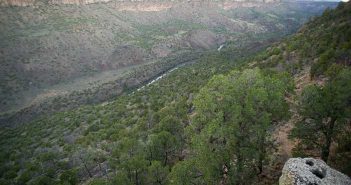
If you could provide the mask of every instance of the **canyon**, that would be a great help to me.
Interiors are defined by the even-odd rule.
[[[249,43],[257,48],[294,31],[311,16],[320,14],[325,8],[335,6],[333,3],[318,3],[308,2],[300,3],[288,2],[284,3],[269,1],[219,1],[113,1],[109,2],[87,1],[24,1],[1,0],[0,11],[0,60],[2,67],[0,71],[2,81],[0,83],[0,121],[6,123],[10,123],[9,117],[19,118],[18,112],[41,112],[37,109],[47,109],[51,112],[73,108],[65,104],[56,108],[51,107],[53,103],[63,99],[67,102],[75,102],[76,94],[91,94],[75,105],[103,102],[132,88],[136,88],[166,71],[186,61],[193,61],[192,52],[202,53],[216,50],[225,43],[227,49],[238,47],[243,47]],[[89,76],[101,75],[105,77],[98,80],[92,80]],[[94,97],[97,101],[89,101]],[[49,104],[51,108],[43,108]],[[73,80],[80,83],[71,83]],[[144,70],[154,68],[150,71]]]
[[[350,183],[350,134],[351,72],[350,68],[351,40],[351,3],[272,1],[191,1],[158,0],[146,1],[43,0],[25,1],[0,0],[0,184],[74,184],[89,185],[218,184],[222,185],[233,184],[336,184],[345,185]]]
[[[235,7],[247,7],[258,6],[257,3],[277,3],[282,1],[280,0],[256,0],[252,1],[238,0],[214,1],[211,0],[201,1],[179,0],[175,1],[168,0],[170,1],[144,0],[136,0],[138,1],[130,0],[50,0],[45,2],[38,0],[0,0],[0,6],[8,7],[9,6],[39,6],[43,4],[47,4],[52,5],[56,4],[61,5],[59,4],[74,5],[85,5],[99,3],[113,3],[115,7],[119,10],[134,11],[159,11],[171,8],[176,5],[183,2],[187,3],[192,6],[201,6],[204,4],[209,4],[213,6],[219,6],[225,9],[229,9]]]

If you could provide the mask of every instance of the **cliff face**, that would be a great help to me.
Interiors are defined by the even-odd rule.
[[[237,0],[215,1],[207,0],[209,1],[170,1],[172,0],[166,1],[156,1],[158,0],[152,1],[142,0],[138,1],[128,0],[50,0],[46,3],[51,4],[65,4],[80,5],[84,5],[98,3],[106,3],[110,2],[114,4],[118,10],[133,11],[159,11],[170,8],[180,3],[187,3],[193,6],[194,5],[207,3],[208,4],[215,4],[225,9],[235,8],[239,6],[250,7],[254,6],[258,3],[276,3],[281,1],[279,0],[254,0],[250,1],[246,0]],[[0,0],[0,6],[6,7],[11,6],[34,6],[38,4],[43,4],[44,2],[37,0]]]

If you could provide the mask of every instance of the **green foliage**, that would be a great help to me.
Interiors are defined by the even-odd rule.
[[[166,131],[162,131],[162,132],[150,136],[148,143],[150,159],[152,160],[156,160],[163,161],[163,164],[166,165],[168,164],[171,157],[174,156],[177,151],[179,147],[179,143],[176,138],[175,136],[174,136],[170,133]]]
[[[30,185],[54,185],[58,183],[53,179],[49,177],[45,176],[39,176],[35,178],[28,183]]]
[[[5,172],[3,176],[3,178],[8,179],[12,179],[16,177],[17,177],[17,172],[14,170],[10,170],[6,172]]]
[[[21,184],[24,184],[30,180],[33,174],[29,170],[25,170],[25,172],[24,170],[18,178],[18,182]]]
[[[299,138],[301,145],[319,149],[321,152],[321,156],[323,160],[328,161],[329,157],[331,143],[334,141],[338,133],[342,133],[344,129],[344,125],[350,116],[350,104],[351,96],[349,92],[351,91],[351,69],[344,69],[334,78],[327,82],[324,87],[314,85],[306,87],[301,94],[299,111],[302,119],[293,130],[292,135],[293,138]]]
[[[295,74],[306,64],[310,64],[316,59],[311,69],[317,74],[326,74],[334,81],[325,87],[307,88],[303,94],[306,101],[305,116],[312,117],[316,113],[335,114],[332,110],[338,110],[338,119],[347,117],[345,106],[346,99],[343,95],[349,94],[348,73],[343,70],[347,64],[350,46],[350,29],[347,23],[346,5],[340,6],[341,14],[330,11],[323,16],[331,19],[318,18],[310,23],[297,34],[287,39],[281,44],[274,44],[260,54],[247,59],[242,58],[253,54],[262,47],[259,43],[265,43],[276,34],[259,36],[238,34],[233,36],[245,38],[238,43],[232,42],[219,53],[193,53],[194,58],[180,57],[175,61],[161,62],[163,66],[157,69],[168,69],[184,60],[197,61],[177,69],[157,82],[148,86],[141,90],[132,92],[129,85],[124,87],[131,93],[126,93],[103,105],[83,106],[71,111],[57,113],[16,128],[4,128],[0,136],[1,143],[0,164],[1,184],[77,184],[82,180],[89,179],[86,183],[97,184],[219,184],[223,179],[229,184],[245,184],[256,183],[257,176],[267,161],[269,142],[269,131],[275,123],[289,117],[285,96],[292,91],[293,85],[290,74]],[[159,30],[160,26],[180,27],[185,30],[201,29],[201,25],[176,21],[154,26],[137,27],[142,34],[135,39],[141,46],[150,49],[150,43],[160,38],[149,39],[156,35],[169,36],[176,33]],[[349,156],[349,133],[343,132],[333,138],[338,144],[338,155],[334,160],[336,164],[345,163],[345,156]],[[70,103],[75,104],[80,101],[95,101],[88,91],[71,95],[82,98]],[[298,134],[316,137],[322,136],[320,131],[311,126],[308,130],[303,130]],[[321,23],[330,24],[334,20],[339,20],[330,28],[343,33],[335,36],[332,31],[323,27],[310,31]],[[262,69],[249,69],[244,63],[255,60]],[[313,143],[319,139],[305,137],[302,141],[306,143]],[[139,75],[145,75],[157,65],[150,65]],[[64,98],[55,100],[55,106],[61,103],[65,105],[68,101]],[[261,12],[253,11],[249,15],[260,19]],[[76,22],[68,21],[61,24],[68,26]],[[281,63],[283,67],[276,72],[275,67]],[[279,19],[272,14],[270,19]],[[250,39],[257,39],[257,42],[249,42]],[[219,28],[218,32],[228,31]],[[269,21],[265,26],[272,26]],[[280,20],[287,20],[288,16]],[[231,70],[241,68],[245,70]],[[345,170],[351,169],[346,166]]]
[[[258,69],[240,71],[233,71],[227,76],[220,75],[213,77],[206,86],[202,88],[194,102],[196,109],[196,115],[194,118],[190,133],[196,133],[191,135],[194,154],[193,158],[196,168],[201,175],[197,177],[203,182],[213,184],[219,183],[226,168],[228,170],[229,178],[232,183],[239,184],[245,182],[250,182],[255,173],[260,173],[266,156],[267,136],[267,131],[273,122],[283,119],[287,114],[288,107],[284,100],[285,94],[289,87],[275,75],[269,76],[264,74]],[[256,172],[252,169],[259,169]]]
[[[350,48],[351,40],[351,27],[350,20],[351,16],[350,11],[351,8],[350,3],[346,3],[340,2],[340,4],[336,10],[327,9],[323,15],[315,18],[302,27],[298,33],[287,38],[282,42],[269,48],[253,59],[258,62],[256,65],[262,68],[274,68],[281,71],[286,71],[294,75],[306,65],[311,66],[310,74],[312,78],[324,75],[330,75],[331,72],[330,67],[335,68],[335,64],[344,67],[350,65],[350,58],[351,52]]]
[[[331,160],[331,165],[346,174],[351,174],[351,163],[349,162],[351,159],[351,136],[351,131],[347,129],[348,128],[346,125],[346,129],[344,129],[335,136],[335,142],[339,144],[338,145],[336,149],[336,154]]]
[[[123,185],[121,184],[126,185],[132,185],[131,181],[130,183],[130,177],[129,179],[126,173],[127,172],[121,171],[121,172],[117,173],[118,174],[114,176],[112,180],[112,184],[116,184],[118,185],[120,184]]]
[[[189,114],[192,110],[194,96],[203,85],[215,74],[226,72],[245,60],[230,59],[217,53],[204,55],[199,62],[178,69],[158,82],[147,87],[140,91],[120,96],[114,101],[110,102],[106,105],[87,106],[71,111],[57,113],[53,116],[44,117],[29,124],[14,128],[7,128],[1,136],[1,151],[13,151],[9,153],[0,153],[4,157],[1,161],[1,171],[5,172],[14,169],[18,174],[18,178],[11,178],[11,183],[26,183],[31,182],[35,179],[44,181],[46,176],[58,183],[71,184],[82,179],[88,179],[97,174],[104,176],[108,175],[115,184],[125,184],[146,183],[150,181],[158,181],[150,178],[148,174],[157,169],[150,169],[155,160],[162,164],[162,171],[167,174],[165,169],[169,169],[185,157],[184,151],[188,150],[188,140],[183,130],[189,123]],[[26,161],[25,165],[20,166],[20,170],[15,168],[11,161],[20,160]],[[165,181],[162,175],[158,180]]]
[[[61,173],[60,178],[60,183],[64,184],[68,184],[73,185],[78,183],[78,179],[77,170],[73,169],[69,170],[67,170]]]
[[[195,168],[195,161],[191,159],[187,159],[187,160],[176,163],[172,169],[172,170],[168,177],[169,179],[169,184],[182,185],[200,184],[199,179],[198,181],[197,177],[202,176],[197,173],[198,172]]]
[[[99,179],[95,179],[90,182],[89,185],[107,185],[111,183],[107,183],[109,182],[105,179],[101,179],[97,178]]]
[[[169,172],[169,168],[166,166],[164,167],[160,161],[152,161],[150,167],[149,165],[147,174],[148,178],[148,183],[151,184],[160,184],[158,185],[166,184],[167,177]]]

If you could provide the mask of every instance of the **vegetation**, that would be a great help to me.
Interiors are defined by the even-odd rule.
[[[158,81],[138,91],[132,89],[112,101],[97,105],[83,106],[73,110],[54,114],[17,127],[0,129],[0,184],[127,184],[263,184],[264,172],[268,169],[272,169],[271,163],[274,159],[274,152],[268,148],[274,147],[271,135],[276,126],[290,119],[290,110],[294,105],[289,98],[298,97],[298,114],[301,118],[290,135],[300,141],[294,151],[294,155],[304,156],[314,153],[336,168],[346,173],[350,173],[350,110],[351,71],[349,66],[350,38],[341,30],[324,29],[331,27],[349,30],[351,3],[341,3],[336,10],[328,10],[320,17],[309,22],[299,33],[269,47],[263,52],[256,54],[264,44],[257,46],[257,42],[247,42],[241,46],[224,48],[221,52],[211,52],[201,55],[195,62],[179,68]],[[294,80],[303,70],[310,68],[314,80],[323,80],[321,84],[303,87],[302,93],[294,92],[295,87]],[[319,52],[320,47],[332,32],[335,38],[340,38],[335,46]],[[322,68],[321,73],[314,73],[314,68]],[[274,176],[270,184],[277,182],[278,176]],[[321,58],[329,63],[325,66]],[[336,149],[330,153],[333,144]],[[306,52],[305,48],[311,48],[310,52]],[[274,169],[275,174],[282,169]],[[337,57],[330,61],[330,56]],[[345,54],[339,55],[341,49]],[[301,47],[306,43],[309,47]]]
[[[351,69],[345,69],[340,71],[337,76],[331,79],[322,87],[314,85],[309,86],[304,89],[301,95],[300,105],[299,109],[302,120],[298,123],[293,131],[292,136],[300,139],[300,145],[304,145],[310,148],[315,147],[321,150],[321,154],[320,155],[323,160],[327,162],[329,158],[332,142],[335,142],[336,137],[341,133],[343,133],[350,117],[350,104],[351,96],[350,92],[351,88]]]
[[[300,29],[298,33],[288,38],[274,47],[268,48],[267,51],[257,56],[256,61],[262,61],[258,65],[262,67],[277,67],[288,71],[292,74],[296,74],[300,70],[307,64],[311,66],[310,74],[313,79],[322,76],[331,76],[341,68],[350,65],[350,61],[351,25],[349,17],[350,11],[349,5],[346,3],[340,3],[334,12],[330,9],[328,9],[324,12],[322,16],[314,18],[313,20],[307,23]]]
[[[217,54],[204,56],[199,63],[191,64],[187,67],[177,69],[176,73],[172,73],[157,83],[153,84],[142,90],[121,96],[115,101],[102,105],[81,107],[77,110],[59,113],[16,128],[9,128],[2,131],[1,136],[2,165],[3,178],[4,182],[17,182],[22,181],[28,183],[44,178],[59,183],[68,180],[62,177],[69,176],[73,182],[76,178],[80,181],[94,176],[108,178],[110,182],[119,182],[120,184],[153,182],[166,180],[164,175],[168,174],[170,169],[182,156],[181,151],[186,146],[184,128],[189,122],[187,113],[192,108],[192,98],[201,86],[214,74],[227,71],[227,67],[236,65],[236,63],[228,60],[223,56]],[[159,176],[147,175],[156,171],[163,172]],[[4,174],[10,169],[14,170],[12,176]],[[91,183],[100,183],[105,181],[100,179]],[[50,158],[39,157],[49,153]],[[27,161],[22,167],[21,161]],[[150,179],[146,177],[154,177],[157,179]],[[52,169],[49,175],[48,168]]]
[[[264,74],[258,69],[249,69],[242,72],[236,71],[232,71],[229,75],[225,76],[221,75],[213,77],[206,86],[202,88],[194,102],[196,112],[194,114],[193,122],[187,127],[192,148],[190,160],[194,162],[193,168],[187,169],[186,174],[199,174],[187,180],[186,184],[217,184],[221,182],[232,184],[250,184],[254,182],[255,178],[250,178],[257,174],[262,173],[264,162],[267,156],[267,150],[269,143],[267,140],[268,130],[272,125],[272,123],[280,120],[287,115],[288,107],[284,100],[285,94],[288,91],[290,83],[286,83],[284,76],[273,74],[269,76]],[[172,179],[175,184],[182,184],[182,179],[177,178],[177,172],[174,172],[175,179]],[[186,168],[181,166],[183,162],[177,168]],[[189,165],[185,160],[185,166]]]
[[[296,107],[299,118],[295,127],[290,135],[292,139],[298,139],[298,144],[294,150],[294,156],[311,156],[320,157],[329,164],[348,174],[351,172],[350,163],[345,161],[350,160],[350,148],[345,145],[350,145],[349,135],[350,135],[349,127],[350,109],[350,61],[351,49],[349,46],[351,42],[350,32],[351,28],[350,15],[351,7],[350,3],[340,3],[335,10],[328,9],[319,17],[313,19],[302,27],[298,33],[271,47],[254,58],[253,66],[279,71],[286,71],[298,78],[303,69],[310,69],[309,73],[313,83],[304,87],[301,94],[297,94],[298,106]],[[331,150],[335,147],[335,151]]]
[[[189,60],[183,53],[192,53],[198,56],[198,51],[216,49],[223,44],[228,48],[241,46],[250,41],[256,40],[258,45],[269,38],[276,39],[292,33],[305,22],[307,18],[321,12],[321,7],[328,6],[334,6],[333,3],[308,3],[308,7],[293,3],[284,3],[274,6],[261,4],[257,7],[242,7],[240,11],[234,10],[226,10],[222,8],[204,3],[194,6],[189,6],[185,3],[178,5],[176,1],[173,8],[157,12],[119,11],[129,5],[121,2],[95,3],[84,6],[49,4],[41,2],[32,7],[0,7],[1,24],[0,29],[0,54],[2,80],[0,82],[0,122],[9,124],[30,121],[38,115],[73,109],[79,106],[113,100],[121,92],[131,87],[135,87],[174,66],[176,61],[177,65]],[[110,76],[90,85],[91,77],[110,72],[115,73],[122,70],[132,74],[120,78],[121,74]],[[146,5],[131,7],[132,8],[143,9]],[[18,113],[12,117],[24,119],[11,119],[11,114]],[[73,81],[83,82],[69,85]],[[166,64],[170,59],[172,64]],[[130,70],[134,66],[137,70]],[[10,115],[2,115],[9,112]],[[157,5],[163,7],[162,3]]]

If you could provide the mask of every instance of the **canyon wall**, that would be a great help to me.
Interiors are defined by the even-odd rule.
[[[114,5],[118,10],[125,11],[159,11],[170,8],[180,3],[188,3],[192,6],[195,6],[199,4],[215,4],[225,9],[240,7],[250,7],[254,6],[258,3],[276,3],[281,1],[279,0],[227,0],[221,1],[207,0],[203,1],[199,0],[181,0],[175,1],[171,0],[167,1],[161,1],[155,0],[151,1],[145,0],[50,0],[46,1],[34,0],[0,0],[0,6],[4,7],[15,6],[21,6],[23,7],[28,6],[32,6],[48,4],[57,4],[84,5],[98,3],[110,3]]]

